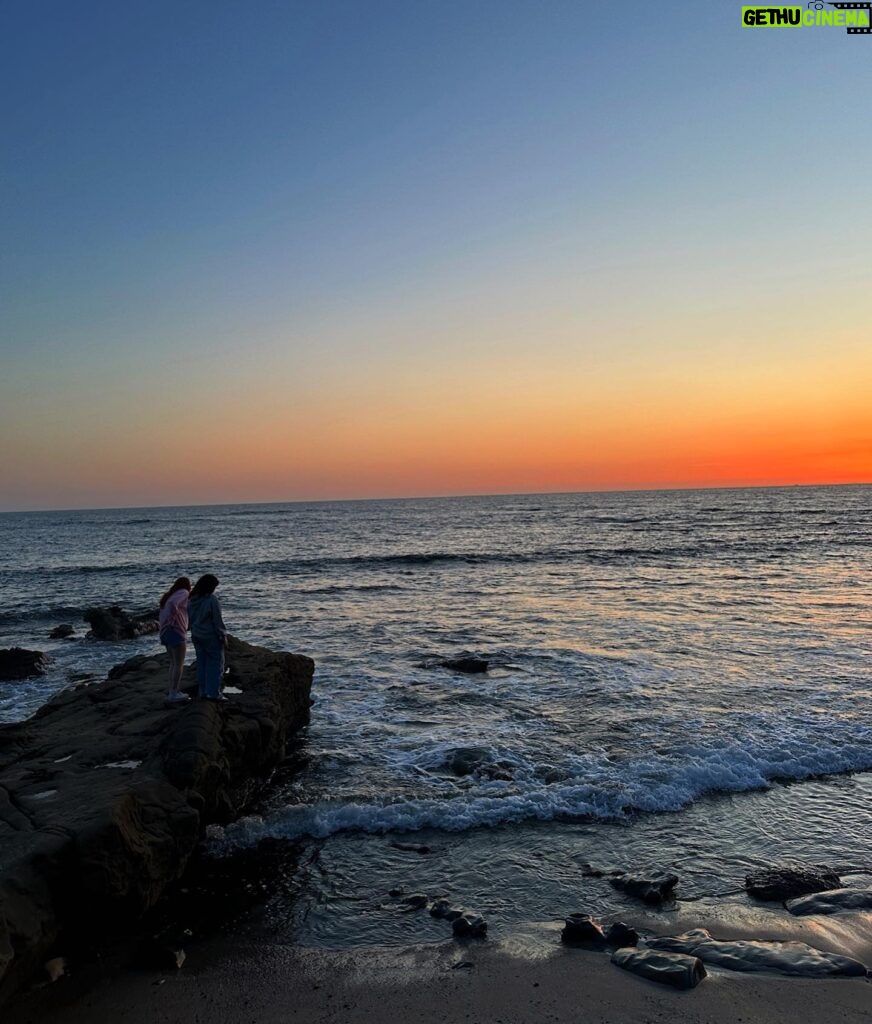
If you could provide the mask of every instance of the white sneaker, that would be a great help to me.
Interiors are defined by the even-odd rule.
[[[168,694],[166,701],[168,703],[173,703],[188,702],[191,698],[186,694],[180,691],[176,691]]]

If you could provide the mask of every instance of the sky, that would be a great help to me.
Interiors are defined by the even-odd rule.
[[[738,2],[556,0],[254,0],[152,0],[148,3],[5,0],[0,13],[0,510],[483,493],[855,482],[872,481],[872,206],[870,202],[872,39],[833,28],[746,29]]]

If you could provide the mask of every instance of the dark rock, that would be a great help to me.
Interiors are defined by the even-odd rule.
[[[456,775],[461,777],[469,775],[480,770],[492,761],[493,754],[487,747],[462,747],[449,751],[445,764],[446,768]]]
[[[484,937],[487,932],[487,923],[481,916],[473,914],[465,913],[455,919],[452,923],[453,934],[457,937],[468,938],[477,938]]]
[[[452,922],[458,919],[464,915],[464,910],[453,907],[449,901],[445,898],[434,901],[430,908],[430,913],[434,918],[446,920]]]
[[[781,865],[754,871],[747,875],[745,881],[745,888],[752,897],[762,901],[783,901],[808,894],[841,888],[842,881],[834,870],[825,865]]]
[[[74,627],[70,624],[60,624],[51,631],[49,635],[49,639],[64,639],[72,637],[74,634]]]
[[[30,650],[18,647],[0,650],[0,680],[15,680],[44,675],[49,665],[49,660],[42,652]]]
[[[108,681],[59,693],[26,722],[0,726],[0,1000],[40,969],[62,928],[72,941],[80,933],[130,921],[155,904],[170,883],[181,875],[207,823],[225,823],[238,816],[284,757],[287,738],[308,720],[313,662],[307,658],[258,648],[230,638],[228,653],[232,679],[244,682],[245,693],[228,705],[202,701],[175,710],[162,705],[168,658],[132,659]]]
[[[580,865],[582,876],[589,877],[600,878],[610,874],[614,874],[614,872],[609,872],[602,869],[595,868],[587,862],[582,862]]]
[[[673,874],[658,874],[649,876],[635,875],[625,873],[613,876],[610,880],[612,885],[617,889],[640,899],[649,904],[659,904],[674,897],[674,890],[679,880],[678,876]]]
[[[705,967],[700,959],[688,955],[650,950],[617,949],[612,956],[612,963],[624,969],[650,980],[684,990],[694,988],[706,975]]]
[[[392,841],[390,845],[395,849],[406,852],[413,852],[422,855],[426,855],[431,853],[432,849],[430,846],[422,844],[412,844]]]
[[[561,934],[561,938],[564,943],[577,944],[589,944],[601,946],[606,945],[606,937],[599,922],[587,914],[573,913],[566,918],[564,927]]]
[[[125,639],[133,639],[159,631],[158,612],[156,608],[134,613],[128,613],[118,606],[88,608],[84,613],[84,619],[90,626],[89,638],[100,640],[115,641]]]
[[[606,943],[614,948],[631,947],[637,946],[639,940],[639,936],[636,930],[628,926],[622,922],[616,922],[611,925],[605,935]]]
[[[429,900],[428,895],[419,893],[402,898],[402,902],[413,909],[421,909],[427,907]]]
[[[440,666],[457,671],[470,674],[477,674],[486,672],[490,663],[487,660],[470,656],[451,659],[446,659],[439,662]]]
[[[808,977],[865,976],[867,967],[852,958],[819,950],[804,943],[748,940],[715,940],[706,929],[695,929],[680,935],[647,939],[648,946],[654,949],[695,956],[704,962],[725,969],[742,972],[773,972],[791,976]]]
[[[787,908],[790,913],[797,916],[806,916],[814,914],[831,914],[849,911],[872,912],[872,887],[859,889],[839,888],[810,895],[791,900],[786,903]]]

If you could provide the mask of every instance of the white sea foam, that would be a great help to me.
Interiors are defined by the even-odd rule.
[[[340,831],[385,832],[434,828],[453,831],[524,821],[587,817],[604,819],[624,817],[629,811],[661,812],[681,809],[708,792],[742,792],[768,787],[774,779],[799,780],[821,775],[872,769],[872,730],[831,736],[830,743],[815,745],[810,738],[787,730],[781,741],[770,749],[744,749],[734,743],[706,747],[696,743],[682,757],[656,756],[616,764],[606,757],[585,759],[587,770],[566,782],[545,785],[527,769],[510,783],[484,784],[445,799],[425,797],[391,801],[322,802],[287,806],[268,818],[249,817],[212,834],[213,849],[219,850],[251,845],[266,837],[298,838],[303,836],[324,837]]]

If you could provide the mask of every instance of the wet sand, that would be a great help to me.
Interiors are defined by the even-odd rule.
[[[31,993],[4,1014],[5,1024],[258,1024],[380,1024],[385,1021],[415,1021],[424,1024],[541,1024],[548,1021],[584,1020],[585,1024],[642,1024],[677,1021],[694,1024],[793,1024],[797,1021],[868,1024],[872,1010],[872,984],[869,979],[817,980],[711,972],[694,991],[681,992],[634,977],[612,965],[606,954],[558,947],[536,956],[516,954],[510,947],[494,943],[454,943],[403,949],[378,949],[338,952],[234,941],[222,937],[194,947],[183,969],[173,974],[126,970],[101,980],[63,979]]]

